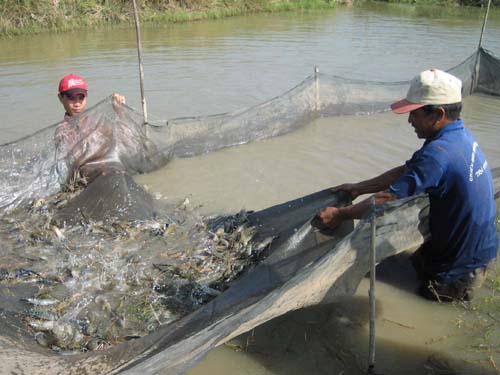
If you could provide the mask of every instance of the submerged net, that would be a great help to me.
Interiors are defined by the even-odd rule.
[[[354,228],[350,222],[332,234],[314,231],[308,221],[324,206],[350,204],[349,199],[340,193],[324,191],[257,212],[243,212],[227,217],[203,218],[186,204],[171,208],[154,199],[129,176],[154,170],[176,157],[187,157],[290,132],[319,116],[369,114],[387,110],[390,103],[405,95],[409,82],[386,83],[351,80],[317,73],[281,96],[251,108],[220,115],[156,121],[144,126],[140,113],[126,106],[116,106],[110,97],[77,117],[59,123],[20,140],[0,146],[0,189],[2,260],[0,271],[0,355],[6,365],[29,373],[52,374],[120,373],[171,374],[182,373],[214,347],[268,320],[292,310],[353,293],[368,269],[369,221],[363,220]],[[426,221],[428,204],[425,196],[390,203],[377,219],[377,252],[379,261],[390,255],[417,248],[428,236]],[[463,80],[465,96],[472,91],[500,95],[500,61],[488,52],[481,50],[449,71]],[[481,63],[476,85],[474,63]]]

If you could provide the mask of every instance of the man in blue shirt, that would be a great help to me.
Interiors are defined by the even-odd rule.
[[[345,184],[336,188],[350,192],[353,198],[366,193],[375,193],[375,203],[379,204],[425,192],[429,194],[430,204],[429,220],[431,240],[424,244],[413,256],[413,262],[422,283],[418,291],[426,298],[444,301],[471,299],[473,290],[481,284],[485,277],[487,268],[496,257],[498,246],[498,235],[495,223],[496,209],[491,172],[485,157],[474,137],[463,125],[463,121],[459,118],[461,110],[461,81],[452,75],[436,69],[431,69],[423,72],[412,80],[406,98],[390,105],[394,113],[409,113],[408,121],[413,127],[418,137],[426,140],[424,144],[406,163],[372,179],[353,184]],[[328,207],[320,212],[319,216],[324,225],[334,228],[344,220],[359,218],[369,209],[370,199],[354,205],[340,208]]]

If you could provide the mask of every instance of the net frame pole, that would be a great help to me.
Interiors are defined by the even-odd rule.
[[[140,30],[138,11],[136,0],[132,0],[134,9],[134,14],[136,33],[136,37],[138,57],[139,66],[140,82],[141,101],[144,119],[144,125],[147,125],[148,121],[146,100],[144,92],[144,72],[142,58],[142,50]]]
[[[480,37],[476,54],[476,58],[474,68],[474,72],[470,92],[471,95],[475,89],[476,89],[479,76],[480,51],[482,47],[482,43],[488,17],[491,4],[491,0],[488,0],[488,4],[487,7],[483,21]]]
[[[375,197],[372,195],[371,202],[372,207],[371,222],[371,234],[369,258],[370,268],[369,308],[369,344],[368,367],[368,373],[373,375],[375,368],[375,318],[376,312],[375,293],[376,271],[376,214]]]
[[[316,66],[314,68],[314,80],[315,100],[315,111],[318,112],[320,108],[320,104],[319,99],[320,101],[319,94],[319,68],[320,67]]]

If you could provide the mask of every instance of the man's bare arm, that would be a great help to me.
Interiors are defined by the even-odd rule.
[[[346,220],[359,219],[363,217],[373,203],[373,198],[375,205],[381,205],[389,201],[396,199],[396,196],[391,193],[385,191],[381,191],[373,195],[373,196],[353,205],[342,207],[327,207],[321,211],[318,215],[324,225],[332,229],[334,229],[344,221]]]
[[[360,195],[365,194],[374,193],[386,190],[389,186],[400,178],[407,171],[407,167],[405,165],[401,165],[390,170],[374,178],[356,183],[343,184],[333,188],[334,191],[339,190],[344,190],[350,193],[353,199]]]

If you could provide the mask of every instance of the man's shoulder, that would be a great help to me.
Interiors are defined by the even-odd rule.
[[[439,161],[444,162],[456,159],[459,155],[463,154],[464,156],[469,154],[474,147],[477,147],[477,142],[471,133],[466,128],[460,127],[462,128],[454,129],[451,131],[444,132],[437,137],[433,139],[426,141],[420,150],[416,151],[424,157],[434,158]]]
[[[433,161],[441,164],[451,157],[452,157],[453,150],[449,147],[448,148],[447,142],[438,139],[434,140],[425,142],[420,149],[415,152],[413,159],[423,161],[428,160],[429,162]]]
[[[430,141],[431,144],[440,145],[446,145],[451,148],[462,147],[469,145],[472,145],[475,141],[473,134],[464,126],[463,121],[459,119],[449,124],[439,132],[438,136],[434,139]]]

